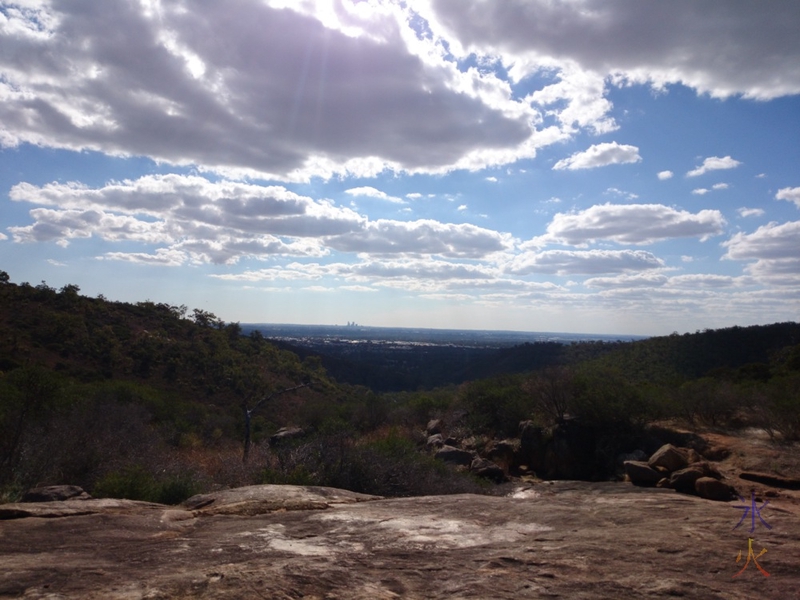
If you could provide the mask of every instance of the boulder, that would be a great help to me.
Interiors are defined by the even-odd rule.
[[[517,464],[527,466],[529,470],[536,472],[543,472],[546,449],[546,439],[543,428],[537,426],[531,421],[522,421],[519,426],[520,436],[520,445],[516,462]]]
[[[722,461],[730,456],[731,452],[727,447],[716,445],[718,446],[713,446],[703,451],[702,453],[705,458],[712,461]]]
[[[280,511],[313,510],[324,509],[339,505],[375,500],[380,497],[333,488],[320,486],[260,485],[255,485],[196,495],[186,500],[180,506],[181,510],[192,511],[198,516],[223,515],[234,516],[251,516]]]
[[[441,419],[431,419],[427,425],[426,430],[429,435],[441,434],[443,431],[443,423]]]
[[[700,497],[711,500],[720,501],[728,501],[736,498],[736,490],[731,486],[723,482],[711,477],[699,477],[695,483],[695,491]]]
[[[491,480],[495,482],[500,483],[506,480],[505,472],[496,464],[484,458],[479,457],[473,460],[470,466],[470,471],[477,476]]]
[[[624,453],[617,455],[616,461],[619,466],[623,466],[625,461],[644,461],[646,462],[648,458],[645,452],[639,449],[637,449],[630,453]]]
[[[491,444],[486,451],[485,456],[506,472],[511,468],[514,463],[518,451],[519,443],[511,440],[501,440]]]
[[[780,488],[794,490],[800,490],[800,479],[796,478],[790,478],[767,474],[745,471],[738,476],[742,479]]]
[[[649,466],[654,469],[661,467],[670,473],[684,468],[688,465],[688,461],[686,455],[671,444],[665,444],[654,453],[650,458],[648,462]]]
[[[673,472],[669,478],[667,486],[681,493],[695,493],[695,482],[700,478],[706,476],[702,467],[697,465],[692,466]]]
[[[722,475],[713,465],[706,461],[700,461],[690,465],[690,467],[695,467],[701,469],[704,477],[711,477],[719,480],[724,479]]]
[[[437,433],[428,437],[426,442],[426,446],[430,448],[434,447],[436,448],[440,448],[444,445],[444,441],[443,437],[441,433]]]
[[[686,455],[689,465],[699,462],[703,461],[703,456],[699,453],[693,448],[681,448],[680,450]]]
[[[33,488],[26,492],[22,497],[21,502],[44,502],[63,501],[71,499],[76,500],[86,500],[91,499],[90,495],[84,491],[81,487],[72,485],[56,485]]]
[[[474,453],[451,446],[445,445],[437,451],[434,456],[438,459],[450,464],[453,464],[463,466],[470,466],[475,458]]]
[[[279,430],[269,438],[269,446],[276,446],[282,443],[302,437],[306,434],[305,430],[295,427],[284,427]]]
[[[600,472],[596,461],[597,439],[598,431],[594,428],[583,423],[578,418],[566,418],[552,429],[552,438],[547,445],[545,454],[543,476],[548,479],[588,480],[598,477],[606,477],[607,473]]]
[[[624,461],[625,472],[633,485],[649,487],[657,484],[663,477],[663,475],[648,465],[648,463],[641,461]]]

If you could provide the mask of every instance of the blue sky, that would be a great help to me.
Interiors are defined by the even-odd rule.
[[[371,0],[92,1],[28,0],[0,3],[0,267],[17,283],[77,284],[83,293],[127,301],[151,300],[210,310],[226,321],[337,324],[655,335],[799,319],[800,306],[800,12],[793,2],[580,0]]]

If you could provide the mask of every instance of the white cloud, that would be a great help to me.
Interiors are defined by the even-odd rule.
[[[722,0],[677,0],[667,3],[639,3],[622,0],[583,0],[572,2],[554,2],[547,0],[505,0],[501,2],[472,2],[466,9],[464,0],[417,0],[412,4],[428,18],[434,31],[448,39],[450,49],[458,55],[479,54],[499,57],[518,80],[545,67],[578,69],[601,76],[614,75],[622,81],[648,82],[660,88],[669,83],[680,83],[717,98],[740,94],[750,98],[766,99],[800,93],[800,42],[795,34],[800,28],[800,14],[793,3],[782,0],[763,0],[757,3]]]
[[[717,170],[733,169],[740,165],[741,162],[731,158],[730,156],[723,157],[709,157],[704,160],[703,164],[686,173],[688,177],[694,177],[702,175],[710,171]]]
[[[189,11],[173,0],[164,0],[155,11],[135,2],[118,5],[106,2],[40,4],[37,11],[11,11],[3,16],[4,53],[0,59],[0,138],[6,146],[28,143],[51,147],[98,150],[115,155],[141,155],[174,164],[195,164],[224,173],[255,174],[284,179],[305,179],[314,175],[329,177],[337,173],[374,174],[386,168],[416,172],[439,172],[453,168],[479,168],[534,155],[536,147],[555,140],[549,132],[533,132],[539,113],[524,102],[512,99],[507,83],[475,71],[462,72],[443,59],[436,46],[415,36],[397,6],[373,5],[366,12],[345,1],[323,13],[306,14],[301,2],[280,10],[257,0],[238,0],[233,6],[207,2]]]
[[[602,240],[606,240],[625,244],[646,244],[673,238],[696,237],[705,240],[710,237],[722,233],[725,220],[718,210],[703,210],[697,213],[692,213],[657,204],[605,204],[592,206],[588,209],[573,213],[559,213],[554,216],[544,236],[533,240],[528,244],[534,246],[549,242],[560,243],[578,246]]]
[[[725,183],[717,183],[712,186],[713,191],[714,190],[722,190],[730,188],[729,184]]]
[[[513,258],[506,266],[506,272],[518,275],[526,275],[535,273],[554,274],[565,276],[579,274],[621,273],[646,270],[663,267],[663,262],[649,252],[644,251],[622,250],[618,251],[602,250],[576,251],[554,250],[524,253]]]
[[[666,170],[658,173],[657,176],[659,180],[667,180],[673,177],[674,175],[673,171]]]
[[[468,206],[463,204],[461,206],[460,204],[457,208],[458,211],[466,211],[468,208]]]
[[[629,200],[633,200],[639,198],[638,194],[633,193],[624,191],[617,188],[612,187],[607,189],[604,193],[604,195],[612,195],[624,198]]]
[[[789,201],[795,203],[800,209],[800,187],[790,188],[789,187],[780,189],[776,195],[776,199]]]
[[[668,287],[693,290],[699,289],[720,288],[727,288],[736,285],[737,281],[734,277],[712,274],[687,274],[670,277],[667,283]]]
[[[626,274],[611,277],[599,277],[587,279],[583,284],[589,288],[611,289],[624,288],[651,288],[663,286],[668,280],[667,276],[659,272]]]
[[[323,256],[332,251],[412,256],[436,255],[452,258],[482,258],[512,249],[513,239],[511,235],[467,224],[451,224],[430,220],[404,221],[382,220],[371,221],[350,209],[298,195],[278,186],[261,186],[228,181],[212,182],[197,176],[157,175],[108,185],[95,189],[75,184],[50,184],[40,187],[25,183],[14,186],[8,195],[13,200],[58,208],[33,208],[30,212],[34,224],[8,228],[16,242],[68,242],[73,239],[96,237],[113,242],[127,241],[160,246],[178,253],[188,261],[233,264],[245,256],[263,259],[273,256]],[[173,264],[179,254],[170,254],[167,258],[160,254],[150,260],[156,263]],[[366,193],[375,188],[359,188],[356,193]]]
[[[763,209],[742,207],[736,210],[741,218],[762,216],[766,213]]]
[[[745,269],[756,279],[778,285],[800,285],[800,256],[797,251],[800,246],[800,220],[781,224],[770,223],[759,228],[751,234],[739,232],[722,245],[728,250],[722,258],[736,260],[755,260]]]
[[[753,233],[749,234],[742,232],[737,233],[722,245],[728,249],[724,258],[737,260],[758,259],[800,259],[798,252],[800,245],[800,220],[781,224],[771,223],[760,227]]]
[[[527,99],[535,105],[542,107],[546,115],[557,119],[563,132],[571,134],[585,127],[595,134],[610,133],[618,128],[616,121],[607,115],[613,106],[605,97],[605,79],[602,75],[565,64],[557,74],[558,82],[547,86],[531,94]],[[512,66],[512,77],[515,70]]]
[[[400,198],[391,196],[382,191],[370,186],[352,188],[345,190],[345,193],[353,196],[370,197],[394,203],[405,204],[404,200]]]
[[[174,267],[183,265],[187,262],[188,258],[185,253],[175,250],[161,248],[156,250],[154,254],[140,253],[109,252],[99,259],[112,260],[160,266],[170,266]]]
[[[710,192],[710,190],[706,188],[697,188],[693,190],[692,189],[692,194],[699,195],[704,195]]]
[[[412,200],[420,199],[422,196],[422,194],[414,192],[412,193],[408,193],[404,196]]]
[[[356,292],[369,293],[376,293],[380,291],[375,288],[370,287],[361,285],[344,285],[337,288],[343,290]]]
[[[553,170],[573,170],[593,168],[616,164],[635,163],[641,161],[637,147],[629,145],[621,145],[616,142],[596,144],[584,151],[576,153],[569,157],[559,161],[554,165]]]
[[[405,255],[410,256],[433,255],[452,258],[484,258],[494,253],[508,250],[512,247],[513,239],[509,234],[505,234],[468,224],[449,224],[431,220],[422,220],[407,222],[384,220],[378,220],[364,224],[364,228],[340,235],[326,237],[325,244],[333,249],[344,252],[366,253],[373,255]]]
[[[493,176],[488,176],[490,177],[486,177],[485,180],[490,182],[494,183],[498,182],[498,178]]]

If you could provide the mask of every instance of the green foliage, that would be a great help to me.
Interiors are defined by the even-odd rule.
[[[115,472],[110,473],[101,479],[94,487],[91,492],[93,496],[101,498],[118,498],[154,502],[158,492],[158,486],[155,479],[150,472],[140,466],[131,466]]]
[[[343,386],[328,378],[321,359],[284,350],[255,333],[245,337],[238,323],[226,324],[210,312],[148,301],[130,304],[80,296],[79,286],[15,285],[0,270],[0,499],[13,499],[33,484],[73,483],[98,494],[174,503],[204,489],[212,481],[227,486],[259,482],[327,485],[387,496],[483,491],[481,484],[432,458],[423,448],[425,424],[432,418],[444,418],[449,434],[483,449],[495,438],[517,436],[519,422],[530,418],[565,435],[570,426],[591,445],[586,462],[599,473],[652,419],[679,419],[703,427],[763,426],[778,440],[800,440],[800,326],[790,323],[668,336],[633,343],[533,344],[493,353],[454,354],[410,351],[394,363],[371,364],[370,381],[383,381],[388,388],[417,390],[381,394],[370,388]],[[263,440],[277,429],[290,424],[304,428],[305,437],[268,450]],[[250,422],[253,445],[251,465],[241,464],[241,443],[246,427],[242,408],[255,409]],[[461,381],[468,376],[474,379],[455,388],[423,389],[432,382]]]
[[[780,435],[780,439],[786,442],[800,441],[800,373],[793,373],[772,379],[763,391],[763,395],[757,398],[757,403],[751,408],[761,417],[761,424],[773,438]]]
[[[93,496],[101,498],[117,498],[144,501],[172,505],[178,504],[199,492],[199,485],[190,477],[183,475],[158,479],[144,467],[139,465],[132,465],[121,470],[110,473],[100,480],[92,491]]]
[[[514,375],[504,375],[463,385],[458,396],[459,403],[468,411],[468,419],[471,426],[480,432],[493,432],[499,436],[515,435],[518,430],[519,423],[531,416],[533,405],[530,397],[522,388],[522,376]]]

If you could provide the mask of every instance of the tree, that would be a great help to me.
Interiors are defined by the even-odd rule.
[[[3,284],[7,284],[10,282],[10,278],[7,272],[0,270],[0,285]]]
[[[571,410],[576,394],[575,376],[571,369],[564,367],[547,367],[534,375],[525,383],[524,389],[532,398],[537,411],[548,417],[557,423],[563,422],[566,414]]]
[[[273,392],[268,396],[262,397],[252,408],[248,408],[248,402],[246,398],[241,404],[244,415],[245,423],[245,432],[243,454],[243,463],[247,463],[251,444],[251,421],[253,413],[276,396],[303,388],[308,386],[308,383],[301,383],[303,384]]]
[[[213,313],[199,309],[193,309],[193,319],[196,324],[202,327],[210,327],[221,328],[223,322]]]

